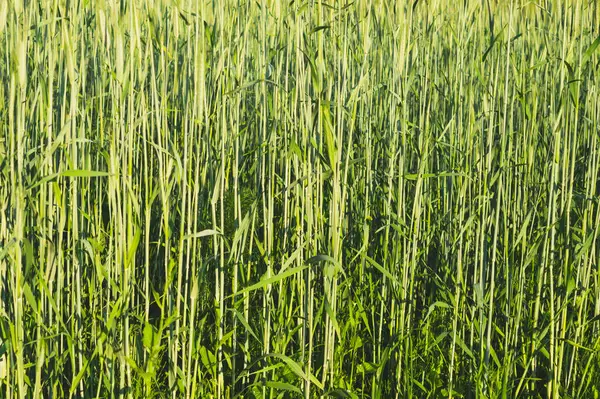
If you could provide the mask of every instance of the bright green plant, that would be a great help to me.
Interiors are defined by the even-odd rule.
[[[596,1],[295,0],[24,1],[0,1],[0,397],[13,398],[159,398],[314,397],[429,398],[598,397],[600,323],[598,260],[600,256],[600,101],[597,75],[600,59],[600,8]]]

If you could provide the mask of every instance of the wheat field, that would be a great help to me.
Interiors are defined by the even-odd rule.
[[[541,0],[0,0],[0,398],[598,398],[600,394],[600,5],[597,1]]]

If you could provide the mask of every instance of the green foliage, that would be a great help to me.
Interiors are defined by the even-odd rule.
[[[277,1],[0,1],[0,398],[165,398],[277,398],[598,397],[599,365],[600,150],[598,86],[600,7],[593,1]]]

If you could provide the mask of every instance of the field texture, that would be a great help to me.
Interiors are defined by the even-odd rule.
[[[391,0],[0,0],[0,398],[27,398],[598,398],[600,387],[600,3],[592,0]]]

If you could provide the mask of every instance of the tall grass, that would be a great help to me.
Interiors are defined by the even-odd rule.
[[[28,1],[0,1],[0,396],[5,398],[206,397],[478,397],[598,397],[600,374],[600,103],[597,73],[600,60],[600,8],[596,1],[323,1],[234,0]]]

